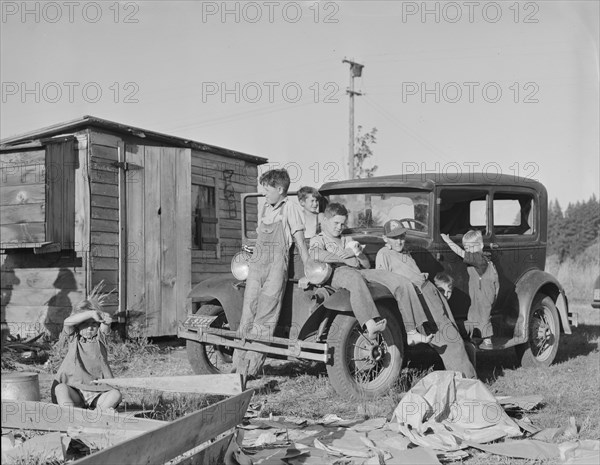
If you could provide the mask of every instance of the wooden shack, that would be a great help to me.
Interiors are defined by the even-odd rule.
[[[231,257],[241,248],[240,194],[257,190],[257,166],[266,162],[264,158],[181,138],[129,126],[90,116],[45,128],[0,141],[0,191],[1,304],[3,332],[26,337],[44,330],[56,335],[75,304],[98,283],[104,280],[107,290],[113,289],[107,310],[137,318],[147,336],[176,335],[178,322],[186,315],[190,304],[187,297],[193,285],[217,273],[229,273]]]

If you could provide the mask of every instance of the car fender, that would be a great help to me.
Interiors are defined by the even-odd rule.
[[[231,276],[215,276],[202,281],[195,285],[187,297],[191,299],[194,312],[197,307],[194,303],[205,303],[218,302],[224,310],[231,329],[238,329],[242,312],[245,283],[238,280]]]
[[[353,314],[352,307],[350,301],[350,291],[344,288],[340,288],[326,298],[317,306],[312,311],[310,316],[304,324],[298,338],[303,339],[312,333],[317,331],[323,319],[329,312],[338,313],[348,313]],[[391,300],[395,304],[394,296],[384,286],[374,283],[367,283],[374,302],[385,301]],[[400,313],[398,311],[398,316],[401,321]],[[333,321],[332,319],[329,324]]]
[[[519,304],[519,316],[515,328],[515,339],[519,338],[523,343],[527,342],[529,334],[528,328],[528,324],[531,306],[536,295],[541,292],[551,297],[555,303],[558,311],[563,331],[567,334],[571,334],[571,330],[568,318],[568,300],[566,295],[562,286],[556,278],[547,272],[539,270],[529,270],[520,278],[516,284],[515,291],[517,295]]]
[[[348,290],[344,289],[338,289],[331,294],[324,298],[310,311],[310,315],[303,325],[298,336],[301,341],[313,333],[317,332],[324,318],[331,313],[352,313],[352,308],[350,304],[350,294]],[[331,325],[333,318],[327,323],[327,328]]]

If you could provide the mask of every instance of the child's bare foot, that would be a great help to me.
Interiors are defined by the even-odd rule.
[[[417,331],[416,330],[412,330],[412,331],[407,332],[407,344],[411,346],[414,345],[421,343],[430,343],[434,336],[433,334],[427,335],[423,335]]]
[[[373,341],[376,337],[377,333],[379,333],[385,330],[387,323],[387,319],[381,319],[378,321],[371,319],[366,322],[365,325],[367,332],[367,337]]]

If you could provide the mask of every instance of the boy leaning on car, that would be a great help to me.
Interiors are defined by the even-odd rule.
[[[266,172],[258,179],[265,192],[265,204],[259,219],[258,234],[250,264],[245,290],[239,330],[243,339],[246,335],[258,333],[259,338],[273,336],[279,318],[288,274],[289,251],[292,243],[296,244],[304,264],[309,257],[304,237],[304,218],[299,205],[294,202],[288,202],[287,194],[290,183],[289,175],[285,169],[274,169]],[[265,360],[265,354],[235,349],[233,357],[234,368],[239,373],[252,377],[257,375]]]

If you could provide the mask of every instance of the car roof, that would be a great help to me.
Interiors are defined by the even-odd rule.
[[[363,190],[377,188],[405,188],[418,190],[431,191],[437,186],[493,186],[526,187],[542,192],[546,191],[545,187],[536,180],[507,174],[499,174],[495,169],[489,173],[475,172],[466,172],[460,173],[456,172],[440,173],[405,174],[346,180],[324,183],[319,190],[323,194],[343,190]]]

